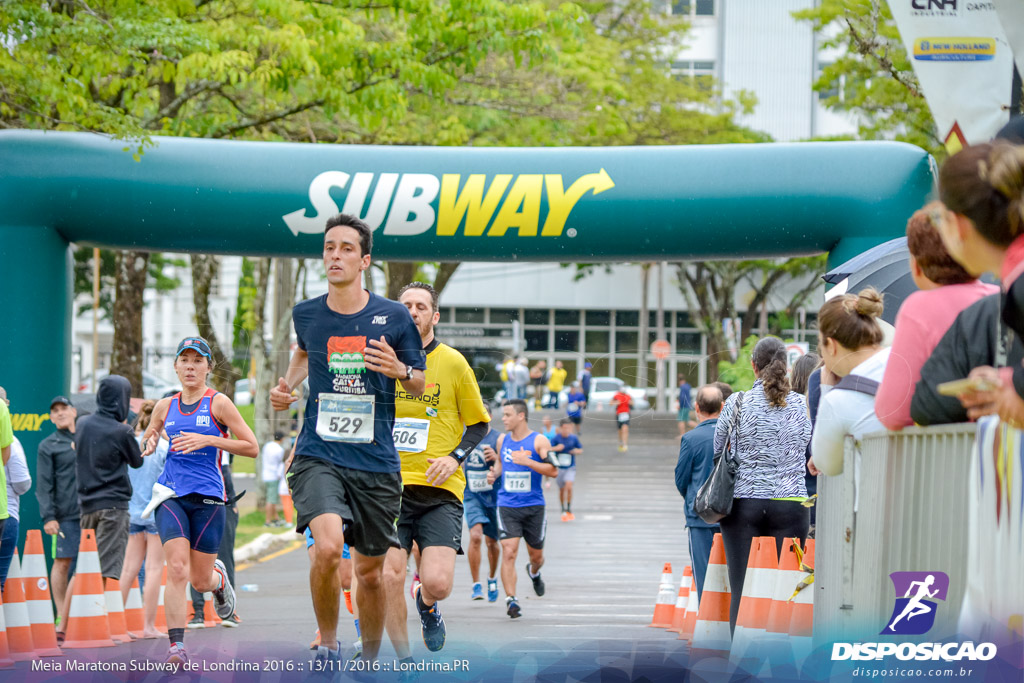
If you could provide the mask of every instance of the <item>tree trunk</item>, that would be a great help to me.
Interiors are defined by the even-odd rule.
[[[397,300],[400,290],[407,284],[413,281],[419,265],[415,262],[405,262],[389,261],[387,264],[387,298]]]
[[[142,338],[142,319],[149,258],[149,253],[141,251],[119,251],[116,256],[115,297],[113,308],[113,345],[110,374],[118,374],[127,378],[131,384],[132,396],[143,397],[142,366],[143,357]]]
[[[240,371],[232,365],[231,360],[223,352],[209,315],[209,300],[211,288],[220,266],[220,260],[218,256],[207,254],[192,254],[191,259],[193,282],[193,297],[195,312],[195,319],[200,335],[209,343],[213,357],[214,367],[210,381],[217,390],[234,400],[235,382],[242,377]]]
[[[439,264],[437,274],[433,286],[437,293],[440,295],[456,271],[460,264],[459,262],[443,262]]]

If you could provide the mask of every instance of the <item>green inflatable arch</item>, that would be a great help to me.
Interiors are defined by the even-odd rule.
[[[922,205],[934,184],[933,162],[923,150],[909,145],[879,142],[600,148],[449,148],[344,146],[156,138],[138,162],[121,142],[92,134],[0,131],[0,288],[5,332],[0,335],[1,381],[14,401],[18,432],[34,474],[37,443],[53,429],[45,422],[49,399],[69,388],[71,353],[71,276],[69,242],[160,251],[194,251],[254,255],[319,255],[325,217],[340,210],[361,215],[375,228],[374,258],[404,260],[628,261],[783,256],[829,251],[833,264],[902,233],[908,216]],[[39,527],[39,517],[34,494],[22,497],[22,529]]]

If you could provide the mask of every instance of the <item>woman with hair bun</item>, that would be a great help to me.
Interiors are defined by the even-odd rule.
[[[875,414],[875,394],[883,377],[889,355],[888,349],[882,350],[883,331],[877,321],[883,310],[882,296],[874,289],[869,287],[856,294],[836,296],[825,303],[818,312],[819,339],[818,349],[823,361],[820,402],[811,445],[812,456],[806,465],[811,474],[839,475],[843,470],[844,437],[851,435],[858,439],[865,434],[885,429]]]
[[[939,178],[940,198],[944,207],[933,211],[933,219],[950,254],[970,273],[977,275],[988,272],[999,276],[1005,294],[1001,313],[1003,322],[1020,337],[1024,336],[1024,283],[1020,277],[1024,270],[1024,146],[999,141],[968,147],[948,159],[941,169]],[[996,370],[990,367],[975,368],[969,375],[973,378],[984,378],[1001,387],[994,391],[976,391],[960,396],[971,419],[994,413],[1015,426],[1024,426],[1024,402],[1019,394],[1024,394],[1024,366]]]
[[[796,536],[803,542],[808,534],[809,512],[802,504],[807,495],[804,477],[805,452],[812,433],[805,398],[790,389],[785,345],[776,337],[766,337],[759,341],[752,352],[752,366],[757,379],[750,391],[731,395],[724,405],[715,429],[714,452],[721,453],[728,440],[739,462],[735,485],[732,511],[720,521],[731,589],[730,628],[735,628],[751,542],[754,537],[773,536],[780,554],[784,538]],[[739,401],[738,434],[734,440],[732,425]]]

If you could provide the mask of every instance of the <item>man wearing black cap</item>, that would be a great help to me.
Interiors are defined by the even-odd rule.
[[[57,632],[62,636],[70,602],[65,603],[68,581],[78,554],[80,535],[80,510],[78,502],[76,460],[73,439],[76,427],[77,411],[66,396],[56,396],[50,403],[50,420],[57,430],[39,443],[36,470],[36,494],[45,533],[55,537],[55,556],[50,577],[53,598],[61,619]]]

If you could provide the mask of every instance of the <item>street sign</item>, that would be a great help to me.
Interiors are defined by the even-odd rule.
[[[671,344],[666,340],[657,340],[652,343],[650,351],[653,356],[658,360],[664,360],[672,353]]]

